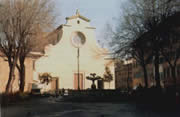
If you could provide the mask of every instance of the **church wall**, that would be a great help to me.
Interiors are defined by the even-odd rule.
[[[76,25],[79,26],[77,25],[89,26],[90,25],[89,22],[87,22],[83,20],[82,20],[79,18],[75,19],[67,20],[67,23],[65,24],[76,26]],[[78,25],[77,22],[77,21],[80,21]]]
[[[91,86],[91,81],[87,80],[86,79],[85,77],[89,75],[91,73],[95,73],[98,75],[102,76],[105,71],[105,62],[104,58],[100,55],[97,54],[101,54],[99,49],[96,47],[94,39],[94,34],[92,29],[87,29],[87,31],[79,28],[80,29],[74,28],[76,29],[64,27],[63,31],[63,35],[61,40],[57,45],[53,46],[49,46],[48,50],[47,51],[47,56],[43,57],[39,60],[37,62],[37,68],[39,72],[48,72],[52,73],[52,74],[55,78],[56,76],[60,78],[59,82],[60,86],[60,88],[62,88],[69,89],[67,88],[74,89],[73,74],[77,72],[77,48],[74,48],[72,44],[71,43],[71,33],[78,30],[78,31],[83,32],[86,36],[86,44],[81,48],[80,49],[80,72],[82,72],[84,76],[84,88],[90,88]],[[113,82],[111,82],[111,88],[113,88]],[[111,71],[114,71],[114,68],[112,66]],[[108,85],[107,89],[108,87],[109,89],[109,83]]]
[[[87,78],[85,77],[90,75],[90,73],[95,73],[100,76],[103,77],[103,75],[105,71],[105,67],[106,65],[109,61],[104,59],[104,56],[102,52],[105,52],[105,50],[99,47],[96,42],[95,37],[94,28],[88,28],[86,27],[90,27],[89,22],[85,22],[84,20],[78,18],[76,19],[68,20],[66,25],[63,25],[62,29],[60,29],[63,33],[61,40],[55,45],[49,45],[46,47],[45,54],[46,56],[41,57],[40,59],[36,61],[36,69],[38,73],[42,73],[47,72],[51,73],[53,77],[58,77],[59,79],[59,88],[72,89],[74,89],[74,73],[77,73],[77,48],[74,47],[72,43],[72,34],[77,31],[83,33],[86,38],[86,42],[85,43],[80,49],[79,66],[80,64],[80,73],[82,73],[84,77],[83,81],[84,83],[83,87],[86,89],[91,87],[92,82],[86,79]],[[115,79],[111,83],[110,88],[114,90],[114,84]],[[110,65],[110,68],[114,76],[114,69],[113,65]],[[109,85],[105,84],[105,88],[108,89]],[[77,23],[78,19],[80,22],[80,24]]]
[[[33,59],[29,58],[27,58],[25,62],[26,68],[26,75],[25,84],[26,82],[25,87],[25,92],[31,92],[33,79],[33,71],[34,73],[33,65]]]
[[[3,93],[5,89],[8,77],[9,72],[8,63],[9,62],[5,61],[4,60],[1,56],[0,59],[0,93]]]

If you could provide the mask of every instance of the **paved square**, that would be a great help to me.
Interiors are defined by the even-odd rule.
[[[58,102],[53,98],[44,98],[42,99],[36,99],[26,102],[24,102],[21,104],[10,106],[6,108],[3,108],[3,116],[1,117],[179,117],[180,113],[160,112],[154,112],[151,110],[141,108],[137,108],[135,104],[111,103],[74,103],[62,102]]]

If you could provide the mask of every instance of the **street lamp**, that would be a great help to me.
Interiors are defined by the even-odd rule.
[[[72,39],[72,43],[75,48],[77,48],[77,64],[78,78],[78,90],[80,90],[80,77],[79,73],[80,69],[80,48],[84,45],[86,40],[85,41],[85,36],[80,32],[76,32],[74,33],[73,34]]]
[[[79,70],[79,58],[80,54],[79,50],[81,49],[77,48],[77,63],[78,75],[78,90],[80,90],[80,84],[79,79],[80,81]]]
[[[129,64],[127,64],[128,75],[127,80],[127,87],[129,91]]]

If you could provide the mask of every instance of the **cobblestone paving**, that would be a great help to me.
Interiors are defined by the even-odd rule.
[[[51,98],[44,98],[40,99],[37,99],[26,102],[24,102],[21,104],[11,106],[2,109],[2,117],[180,117],[180,113],[174,112],[154,112],[150,110],[141,108],[142,109],[137,108],[134,104],[111,103],[73,103],[57,102],[55,99]]]

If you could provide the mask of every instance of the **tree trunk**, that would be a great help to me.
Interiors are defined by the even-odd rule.
[[[171,72],[173,80],[173,85],[176,86],[176,66],[172,66],[171,68]]]
[[[20,68],[19,72],[20,76],[20,92],[24,93],[22,92],[24,92],[25,82],[25,67],[24,63],[20,63]]]
[[[145,88],[148,88],[148,81],[147,72],[146,65],[143,65],[143,69],[144,77]]]
[[[18,49],[16,54],[14,51],[13,55],[14,53],[13,58],[11,54],[8,58],[9,70],[9,77],[8,82],[6,86],[6,90],[5,93],[8,94],[10,90],[11,86],[13,83],[12,84],[12,79],[14,74],[15,68],[17,64],[17,60],[19,55],[19,49]]]
[[[92,84],[95,85],[95,80],[92,80]]]
[[[10,63],[9,64],[9,76],[8,81],[6,85],[6,89],[5,93],[8,94],[10,92],[11,84],[14,72],[15,68],[15,66]]]
[[[155,63],[154,61],[155,69],[155,75],[156,85],[157,87],[161,87],[160,82],[159,68],[159,53],[156,53],[155,58]]]

